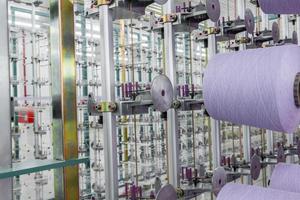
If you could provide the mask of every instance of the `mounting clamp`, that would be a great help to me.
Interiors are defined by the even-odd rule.
[[[113,3],[113,0],[95,0],[94,4],[97,6],[110,5]]]
[[[112,102],[101,102],[97,105],[96,106],[96,110],[99,112],[115,112],[117,109],[117,104]]]
[[[220,29],[216,27],[210,27],[208,28],[204,31],[205,35],[209,35],[216,34],[220,33]]]
[[[175,109],[179,109],[181,106],[181,102],[177,100],[174,100],[173,103],[173,108]]]
[[[184,190],[180,188],[176,188],[177,197],[179,198],[183,198],[185,195],[185,194]]]
[[[159,21],[161,23],[173,23],[177,21],[178,17],[176,14],[167,14],[163,16],[162,16]]]
[[[236,43],[241,44],[246,44],[252,41],[251,40],[251,39],[247,37],[242,37],[238,39],[237,38]]]

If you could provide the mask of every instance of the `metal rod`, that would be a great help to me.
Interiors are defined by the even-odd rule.
[[[271,130],[267,130],[266,132],[267,136],[266,140],[267,146],[267,153],[273,152],[274,150],[274,141],[273,132]]]
[[[285,145],[289,146],[289,147],[294,145],[294,133],[288,133],[286,136],[287,140],[287,144]],[[287,156],[287,160],[289,163],[293,163],[295,162],[295,158],[294,155],[289,155],[291,156]]]
[[[288,15],[281,15],[280,18],[282,23],[280,25],[281,35],[281,39],[287,39],[289,36],[289,26],[288,19]]]
[[[300,45],[300,16],[298,15],[297,14],[296,27],[297,31],[298,45]]]
[[[282,39],[286,39],[289,38],[289,26],[288,15],[282,15],[280,16],[282,21],[281,25],[280,29],[281,27],[282,33]],[[290,133],[286,135],[287,140],[287,144],[288,146],[293,145],[294,141],[293,133]],[[292,156],[288,156],[288,162],[293,163],[294,161],[294,157]]]
[[[80,14],[81,35],[83,40],[81,46],[82,58],[85,64],[81,66],[81,79],[84,81],[88,82],[87,58],[87,40],[86,36],[87,32],[87,23],[86,18],[84,15],[85,10],[84,9],[84,5],[79,5],[78,3],[78,8],[81,13]],[[82,113],[78,114],[84,118],[80,121],[83,123],[83,130],[79,131],[82,137],[83,137],[83,142],[82,140],[84,146],[85,152],[83,155],[87,157],[90,156],[90,142],[89,121],[89,114],[87,110],[83,109]],[[91,192],[90,171],[90,162],[88,162],[84,164],[84,169],[86,174],[83,179],[85,179],[86,183],[85,184],[85,190],[87,194]],[[88,96],[88,85],[87,85],[80,87],[81,94],[84,98]]]
[[[102,95],[102,100],[105,101],[111,102],[115,101],[115,81],[114,74],[113,51],[113,28],[112,11],[110,10],[108,5],[101,5],[99,8],[100,32],[100,44],[105,51],[102,51],[100,57],[101,61]],[[103,113],[103,129],[104,137],[103,135],[104,143],[104,157],[105,161],[104,165],[105,175],[105,198],[113,200],[118,199],[118,188],[117,155],[117,148],[116,123],[116,116],[112,113]]]
[[[179,142],[178,119],[178,114],[176,110],[172,108],[167,113],[167,134],[168,152],[167,150],[168,158],[168,165],[169,183],[175,187],[179,187],[180,183],[179,178]],[[173,86],[174,93],[176,98],[177,95],[176,68],[175,49],[173,24],[170,22],[164,23],[164,28],[165,58],[166,74],[169,78]],[[175,4],[173,0],[168,0],[164,7],[164,14],[172,14],[175,9]]]
[[[250,161],[251,157],[250,152],[251,144],[251,140],[250,127],[248,126],[243,125],[242,127],[243,137],[243,149],[244,159],[248,162]],[[245,13],[245,0],[238,0],[237,3],[237,12],[240,17],[244,17]],[[239,45],[239,50],[242,51],[246,49],[246,44],[243,44],[243,43]],[[251,179],[248,175],[246,178],[246,182],[249,184],[251,183]],[[240,37],[245,37],[246,35],[246,33],[244,32],[240,34]]]
[[[212,153],[212,160],[213,169],[214,169],[220,166],[221,156],[221,147],[220,128],[220,121],[210,118],[211,131]],[[216,54],[217,50],[216,36],[213,34],[212,34],[208,36],[208,59],[209,59]],[[214,26],[214,23],[210,22],[209,25]]]
[[[266,141],[267,147],[266,152],[268,153],[273,152],[274,148],[274,144],[273,131],[269,130],[266,130]],[[264,13],[261,9],[261,13],[262,23],[262,30],[269,30],[269,21],[268,16],[269,18],[268,14],[264,14]]]
[[[71,1],[59,0],[50,0],[50,40],[51,51],[52,81],[53,126],[53,140],[54,158],[60,160],[66,160],[78,158],[77,116],[76,73],[75,54],[74,23],[73,4]],[[55,199],[79,199],[79,187],[78,166],[73,166],[62,169],[55,170]]]
[[[10,87],[9,54],[9,45],[8,40],[9,42],[8,31],[8,1],[0,1],[0,18],[2,21],[2,25],[0,31],[0,71],[1,75],[0,82],[0,89],[2,93],[0,96],[0,108],[2,112],[0,116],[1,137],[0,144],[0,168],[8,168],[12,167],[11,131],[11,127],[10,94]],[[1,200],[8,200],[13,199],[12,194],[12,179],[10,178],[8,179],[0,180],[0,188]]]

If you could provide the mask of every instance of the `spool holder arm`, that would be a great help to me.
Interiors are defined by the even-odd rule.
[[[262,161],[261,157],[256,154],[258,153],[253,153],[249,162],[244,161],[246,160],[238,161],[234,155],[230,157],[227,158],[227,160],[224,156],[222,160],[222,165],[227,171],[231,171],[228,174],[229,178],[231,175],[234,181],[235,177],[244,176],[250,176],[253,180],[257,180],[260,174],[261,168],[262,170],[262,165],[261,161]]]
[[[263,43],[273,41],[272,31],[270,30],[264,30],[257,34],[257,36],[253,38],[253,43],[257,46],[259,47],[262,46]]]
[[[103,112],[113,112],[117,114],[118,115],[126,115],[143,114],[147,114],[149,111],[149,107],[154,105],[151,99],[141,99],[137,101],[133,100],[119,101],[113,103],[107,102],[102,102],[100,101],[98,102],[94,99],[92,94],[89,95],[88,106],[88,110],[90,115],[95,116],[101,116]],[[101,107],[102,109],[99,108]]]
[[[296,139],[296,141],[294,145],[290,146],[287,147],[282,144],[277,144],[277,149],[275,152],[271,152],[267,154],[263,154],[262,157],[262,166],[265,167],[269,165],[275,165],[279,162],[285,162],[287,156],[296,156],[300,157],[300,140],[298,139]]]
[[[173,107],[176,109],[181,111],[185,111],[200,110],[204,110],[204,100],[202,99],[179,99],[175,101],[174,100]]]
[[[178,198],[183,199],[193,199],[205,193],[210,192],[211,192],[211,189],[209,188],[201,188],[187,189],[183,189],[179,188],[178,190],[177,188],[177,194]]]
[[[115,20],[120,19],[129,19],[132,14],[133,14],[133,18],[138,18],[143,15],[145,15],[145,11],[147,6],[151,4],[156,3],[160,5],[164,4],[167,0],[92,0],[91,6],[92,7],[87,10],[87,16],[91,17],[95,17],[99,16],[99,14],[96,8],[102,5],[109,5],[110,9],[113,9],[113,13],[114,13],[113,17]]]
[[[197,183],[200,183],[211,184],[211,187],[194,188],[185,188],[181,187],[179,188],[175,188],[171,185],[166,185],[161,188],[158,193],[155,199],[158,200],[163,200],[167,199],[171,200],[182,199],[192,199],[207,192],[213,192],[216,196],[223,187],[227,182],[231,182],[241,177],[241,174],[225,171],[225,169],[221,167],[218,168],[212,172],[206,172],[205,177],[202,177],[197,179]],[[196,183],[195,186],[196,187]]]
[[[182,188],[174,188],[172,185],[168,184],[161,188],[156,196],[155,200],[166,200],[166,199],[170,200],[185,199],[185,200],[192,199],[207,192],[211,192],[211,189],[209,188],[194,188],[190,189]]]
[[[296,140],[293,145],[289,146],[285,148],[284,148],[286,153],[285,154],[286,156],[290,156],[297,155],[299,158],[300,156],[300,141],[298,137],[296,137]]]
[[[210,15],[212,19],[213,18],[219,18],[220,12],[218,11],[219,5],[218,6],[218,1],[215,1],[211,3],[215,4],[212,6],[214,7],[209,7],[209,5],[206,5],[200,2],[197,6],[186,9],[188,10],[187,12],[185,8],[182,13],[181,11],[180,14],[179,12],[182,23],[188,26],[193,28],[194,30],[198,29],[198,25],[202,22],[210,19]]]
[[[136,90],[132,95],[130,95],[131,100],[122,100],[115,102],[105,102],[101,101],[97,102],[95,99],[93,94],[89,94],[88,101],[88,110],[90,115],[100,115],[105,112],[112,112],[118,115],[126,115],[143,114],[147,114],[149,111],[149,107],[153,106],[155,110],[161,112],[165,112],[171,108],[174,96],[173,95],[172,84],[168,78],[163,75],[159,75],[153,79],[150,90],[148,89],[140,91]]]
[[[237,20],[231,21],[224,21],[222,22],[221,31],[224,36],[227,36],[231,38],[232,36],[240,33],[246,31],[245,19],[238,19]]]
[[[152,28],[157,31],[163,29],[163,24],[166,23],[172,23],[177,32],[185,31],[185,26],[191,28],[192,26],[193,30],[194,30],[198,29],[198,25],[202,22],[210,19],[215,22],[217,22],[219,18],[220,14],[220,7],[219,0],[206,0],[206,4],[200,3],[196,6],[192,6],[181,8],[179,5],[175,13],[169,14],[156,19],[154,24],[155,24]]]

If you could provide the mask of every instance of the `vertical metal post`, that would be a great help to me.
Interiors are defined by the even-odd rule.
[[[19,126],[18,119],[19,117],[17,112],[13,112],[15,113],[12,113],[14,118],[13,129],[14,135],[16,132],[17,136],[13,136],[14,145],[13,148],[14,152],[12,160],[13,164],[16,160],[17,163],[20,159],[20,150],[19,139],[20,139],[18,135],[19,133]],[[11,74],[14,80],[15,79],[17,78],[18,70],[18,61],[16,58],[12,59],[12,70]],[[11,33],[12,41],[12,48],[10,53],[13,54],[17,54],[17,39],[16,34]],[[15,9],[11,6],[9,6],[9,10],[11,11],[11,25],[15,27],[16,17],[16,13]],[[18,85],[13,83],[12,88],[12,92],[11,96],[13,97],[17,97],[18,95]],[[20,177],[16,175],[15,180],[15,184],[18,185],[20,184]],[[16,194],[12,196],[17,200],[21,199],[20,198],[20,194],[16,193]]]
[[[266,134],[267,136],[266,140],[267,146],[267,153],[273,152],[274,150],[274,142],[273,131],[269,130],[266,130]]]
[[[35,17],[36,13],[36,8],[34,4],[32,6],[32,13],[31,17],[32,27],[32,35],[31,33],[32,41],[32,78],[33,80],[37,80],[37,58],[36,60],[37,55],[36,36],[36,31],[35,27],[36,21]],[[34,129],[35,135],[34,133],[35,141],[35,145],[34,143],[35,151],[35,157],[38,158],[39,156],[39,143],[40,135],[36,133],[38,132],[39,118],[40,118],[38,110],[35,110],[34,112],[35,117],[34,124]],[[32,89],[32,96],[35,98],[39,97],[38,96],[37,88],[37,84],[35,83],[34,82]]]
[[[243,125],[242,127],[243,137],[243,151],[244,159],[246,162],[250,162],[251,158],[250,150],[251,146],[251,136],[250,127],[248,126]],[[246,182],[247,184],[251,184],[251,177],[247,176],[246,178]],[[245,50],[247,46],[243,45],[241,47],[240,45],[240,50]],[[243,1],[244,6],[243,7],[239,7],[243,9],[243,14],[245,11],[245,5],[243,0],[239,0],[242,1]]]
[[[74,28],[73,2],[64,0],[50,0],[50,53],[52,72],[52,91],[53,113],[53,139],[54,159],[65,160],[78,158],[78,146],[77,127],[76,76],[75,51]],[[79,199],[79,187],[78,166],[72,166],[55,170],[55,175],[54,179],[55,183],[55,199]]]
[[[251,158],[250,154],[251,142],[250,126],[244,126],[243,124],[242,128],[243,136],[243,148],[244,160],[247,162],[249,162]],[[238,0],[237,3],[237,11],[238,15],[242,18],[244,18],[245,12],[245,0]],[[242,51],[246,49],[246,44],[240,44],[239,46],[239,50]],[[249,184],[251,183],[251,179],[249,176],[246,178],[246,182]],[[245,32],[240,34],[241,37],[245,37],[246,35],[246,33]]]
[[[179,187],[180,183],[179,170],[179,142],[178,119],[178,112],[174,109],[170,109],[167,113],[167,135],[168,151],[167,149],[168,157],[168,171],[169,183],[175,187]],[[168,22],[164,24],[164,36],[165,56],[166,74],[169,78],[173,86],[174,94],[177,99],[177,92],[176,88],[177,88],[176,68],[175,45],[175,40],[173,26],[172,22]],[[173,0],[169,0],[164,6],[164,13],[165,15],[174,13],[175,7],[175,3]]]
[[[266,130],[266,137],[267,149],[267,153],[273,152],[274,148],[274,144],[273,131],[270,130]],[[262,26],[262,30],[268,30],[269,28],[269,23],[268,14],[264,14],[262,10],[261,10]]]
[[[114,76],[113,49],[113,27],[112,12],[108,5],[100,5],[99,8],[100,32],[100,44],[103,50],[100,55],[101,63],[102,101],[111,102],[115,102],[115,80]],[[105,198],[111,200],[118,199],[118,184],[117,151],[116,119],[115,114],[108,112],[110,113],[103,113],[103,124],[104,142],[103,140],[104,148],[104,157],[105,161],[104,165],[105,175]]]
[[[289,30],[288,15],[281,15],[282,22],[281,25],[282,35],[282,39],[290,38],[289,37]],[[293,145],[294,142],[293,133],[290,133],[286,135],[287,139],[287,144],[288,146]],[[294,157],[292,156],[288,156],[288,161],[290,162],[294,162]]]
[[[287,146],[293,146],[294,144],[294,133],[291,133],[287,134]],[[287,161],[290,163],[294,163],[295,161],[295,157],[294,155],[290,155],[287,157]]]
[[[297,15],[296,26],[297,33],[298,43],[298,47],[300,44],[300,15]],[[298,160],[299,162],[299,159]]]
[[[88,77],[88,73],[87,66],[88,68],[87,53],[87,40],[86,35],[87,31],[86,26],[87,26],[86,21],[84,5],[79,5],[81,4],[77,3],[77,9],[80,13],[80,23],[81,27],[80,28],[83,41],[82,42],[81,49],[82,55],[83,65],[81,65],[81,79],[83,82],[87,82]],[[83,143],[85,150],[83,154],[84,156],[89,157],[90,155],[90,147],[89,126],[89,115],[88,111],[83,109],[81,114],[79,115],[83,115],[83,119],[82,124],[83,122],[82,130],[78,132],[83,135],[84,140]],[[84,164],[84,170],[86,170],[86,174],[83,178],[84,181],[85,179],[85,190],[88,195],[91,191],[90,172],[90,162]],[[81,95],[81,96],[86,97],[88,97],[88,85],[84,85],[80,87],[79,87]]]
[[[237,0],[237,10],[238,16],[242,19],[244,18],[245,12],[245,0]],[[246,49],[246,45],[245,43],[241,43],[239,46],[239,50],[241,51]],[[246,32],[242,32],[244,33],[240,33],[241,38],[242,37],[245,37],[246,36]]]
[[[270,130],[266,130],[266,151],[267,153],[274,152],[274,142],[273,131]],[[262,31],[267,30],[269,30],[269,15],[264,13],[261,9],[261,13],[262,23],[261,21],[262,27]],[[274,166],[269,166],[265,169],[263,169],[263,178],[265,178],[264,174],[272,174],[272,169],[273,171]]]
[[[16,136],[14,138],[13,136],[14,142],[14,149],[13,162],[15,161],[19,161],[20,159],[20,151],[19,138],[20,137]],[[18,66],[17,59],[13,59],[12,62],[12,73],[13,79],[16,79],[17,78],[18,70],[17,71]],[[15,34],[12,34],[12,48],[11,53],[13,54],[17,54],[17,39]],[[14,113],[14,124],[13,128],[15,132],[19,134],[19,128],[18,119],[19,117],[17,113],[15,111]],[[15,26],[16,17],[15,13],[15,9],[13,9],[10,5],[9,9],[11,10],[11,16],[12,26]],[[15,97],[19,96],[18,95],[18,88],[17,84],[13,84],[12,96]],[[19,184],[20,182],[19,176],[17,176],[16,179],[16,183]],[[16,195],[17,200],[19,197],[20,199],[19,195]]]
[[[11,127],[10,96],[10,74],[9,67],[10,69],[9,58],[9,45],[8,40],[9,42],[8,31],[9,31],[8,26],[8,1],[0,1],[0,18],[2,21],[2,25],[0,31],[0,72],[1,76],[0,81],[0,89],[2,94],[0,96],[0,108],[1,112],[0,119],[1,134],[0,147],[0,168],[10,168],[12,165],[12,160],[11,137]],[[0,192],[1,196],[0,199],[4,200],[8,200],[12,199],[12,178],[6,179],[0,179]]]
[[[248,126],[244,126],[243,124],[242,128],[243,134],[243,146],[244,160],[247,162],[249,162],[251,159],[250,155],[251,141],[250,127]]]
[[[300,45],[300,15],[297,15],[296,26],[297,31],[298,45]]]
[[[293,145],[293,143],[294,137],[293,139],[294,133],[290,133],[288,134],[287,135],[287,144],[288,146]]]
[[[289,37],[289,32],[288,15],[283,15],[279,16],[281,17],[281,24],[280,22],[281,28],[280,26],[281,34],[281,39],[285,39]]]
[[[264,30],[268,30],[269,29],[269,25],[268,14],[265,14],[261,9],[261,13],[260,11],[261,15],[262,23],[261,21],[262,28],[262,32]]]
[[[211,129],[212,155],[213,163],[212,161],[213,167],[214,169],[220,166],[221,156],[221,140],[220,125],[220,121],[210,118]],[[212,34],[208,36],[208,59],[211,59],[217,52],[217,45],[216,38],[215,34]],[[208,25],[210,26],[214,26],[216,25],[212,22],[209,22]]]
[[[288,133],[286,134],[287,140],[287,141],[286,145],[289,146],[293,146],[294,144],[294,133]],[[293,155],[289,155],[291,156],[287,156],[287,161],[290,163],[294,163],[295,161],[295,156]]]

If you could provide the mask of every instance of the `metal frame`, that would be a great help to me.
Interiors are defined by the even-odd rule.
[[[86,149],[85,156],[90,156],[90,140],[89,121],[89,115],[88,111],[85,110],[83,114],[83,133],[82,133],[84,137],[84,145]],[[87,24],[86,23],[86,19],[83,13],[84,13],[84,5],[77,5],[82,13],[80,14],[81,26],[81,33],[83,37],[86,37],[86,33],[87,29],[86,28]],[[85,67],[83,68],[81,73],[82,75],[81,79],[87,81],[88,76],[87,63],[87,62],[84,63]],[[87,57],[87,53],[86,52],[87,48],[86,39],[83,41],[82,52],[83,57],[86,61]],[[87,85],[82,87],[82,96],[87,97],[88,97],[88,87]],[[85,178],[89,177],[90,178],[91,171],[89,170],[90,166],[90,160],[89,162],[85,164],[85,169],[87,170],[87,174]],[[91,183],[92,182],[88,181],[86,183],[86,187],[87,193],[91,193]]]
[[[2,26],[0,30],[0,70],[1,74],[0,83],[0,89],[2,93],[0,96],[0,110],[2,111],[0,117],[1,136],[0,145],[0,168],[11,168],[12,164],[12,160],[11,127],[10,93],[10,72],[9,70],[10,66],[9,61],[9,43],[8,30],[9,32],[8,25],[8,1],[0,1],[0,17],[2,21]],[[1,196],[0,199],[7,200],[12,199],[12,178],[7,178],[9,179],[0,180],[0,192]]]
[[[243,151],[244,159],[246,162],[250,162],[251,158],[251,152],[250,154],[251,144],[251,136],[250,127],[248,126],[243,125],[242,128],[243,138]],[[245,15],[245,0],[238,0],[237,3],[237,12],[240,17],[244,17]],[[246,49],[246,44],[243,43],[239,45],[239,51],[247,50]],[[252,181],[250,176],[247,176],[246,179],[247,184],[251,184]],[[242,37],[243,37],[247,36],[246,33],[247,32],[244,32],[239,35]]]
[[[221,148],[220,125],[220,121],[210,118],[211,133],[211,137],[212,155],[212,163],[213,169],[217,168],[218,167],[221,165]],[[217,52],[217,46],[216,35],[214,34],[210,34],[212,35],[208,35],[208,59],[211,59]],[[210,26],[214,26],[215,24],[211,21],[209,21],[208,24]]]
[[[297,15],[296,25],[298,40],[298,47],[300,44],[300,15]]]
[[[282,31],[281,38],[284,39],[288,39],[289,37],[289,21],[288,17],[290,16],[286,15],[281,15],[280,17],[282,21],[280,24],[280,28]],[[293,145],[294,143],[294,133],[288,133],[286,136],[287,142],[287,146]],[[294,156],[288,156],[287,158],[290,163],[293,163],[295,159],[294,160]]]
[[[108,5],[100,5],[99,8],[100,35],[100,44],[104,50],[101,53],[100,58],[101,62],[102,100],[109,102],[115,102],[115,85],[113,53],[113,26],[112,11]],[[116,119],[116,114],[109,112],[105,112],[107,113],[103,113],[103,131],[104,157],[105,161],[104,165],[105,175],[105,198],[113,200],[114,199],[118,199],[118,190],[119,192],[118,184],[117,151]]]
[[[266,130],[266,137],[267,149],[267,153],[274,152],[274,144],[273,131],[270,130]],[[268,14],[266,14],[261,10],[262,26],[262,31],[266,30],[265,29],[269,30],[269,21],[268,17],[269,18]]]
[[[289,31],[288,22],[289,24],[288,19],[288,15],[281,15],[280,18],[281,21],[280,26],[281,33],[280,35],[280,39],[285,39],[289,38]]]
[[[54,159],[61,160],[66,160],[78,158],[77,116],[76,74],[75,53],[74,26],[73,1],[57,0],[50,0],[50,44],[52,75],[52,86],[53,120],[53,139]],[[78,166],[76,165],[55,170],[55,175],[54,179],[55,185],[55,199],[79,199],[79,187]]]
[[[179,160],[179,141],[178,118],[178,112],[173,107],[167,111],[167,138],[168,152],[167,150],[168,158],[168,171],[169,183],[175,187],[180,187],[179,167],[180,169]],[[165,22],[164,25],[164,40],[165,58],[166,74],[170,80],[173,86],[174,92],[174,98],[177,98],[176,66],[175,47],[174,27],[172,22]],[[171,14],[175,11],[175,3],[173,0],[169,0],[164,6],[164,15]]]

